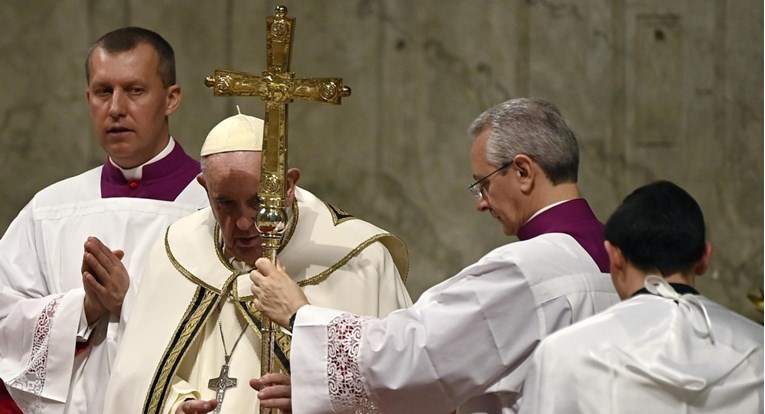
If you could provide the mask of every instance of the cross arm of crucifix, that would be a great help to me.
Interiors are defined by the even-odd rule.
[[[342,98],[350,96],[351,92],[350,87],[343,85],[342,78],[295,78],[293,73],[286,72],[266,71],[260,76],[247,73],[227,70],[216,70],[212,76],[205,79],[205,85],[212,88],[215,96],[258,96],[266,102],[275,103],[289,103],[296,99],[334,104],[340,104]]]

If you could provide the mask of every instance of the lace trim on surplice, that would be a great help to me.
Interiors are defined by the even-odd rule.
[[[362,325],[365,320],[373,318],[344,314],[332,320],[327,328],[328,340],[327,370],[329,395],[334,409],[338,412],[352,412],[360,414],[370,414],[379,412],[377,408],[366,392],[361,377],[359,368],[360,346],[362,331]]]
[[[47,375],[48,347],[52,323],[53,318],[60,303],[62,296],[58,296],[48,303],[37,318],[33,335],[33,344],[29,362],[28,362],[26,371],[8,382],[14,388],[24,391],[37,397],[41,395],[44,387]],[[26,413],[36,413],[41,412],[41,403],[38,397],[23,401],[15,401],[22,411]]]

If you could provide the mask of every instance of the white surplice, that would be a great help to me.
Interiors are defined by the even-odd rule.
[[[208,208],[176,222],[152,252],[145,282],[142,287],[119,353],[107,394],[106,412],[174,413],[175,407],[186,398],[215,399],[215,391],[208,389],[209,380],[218,376],[224,361],[224,349],[218,324],[219,312],[227,350],[230,354],[243,326],[249,327],[232,353],[229,376],[237,379],[237,386],[225,392],[222,413],[258,413],[257,392],[248,386],[248,380],[260,376],[260,340],[255,328],[259,315],[251,303],[251,282],[247,271],[233,267],[223,256],[219,232],[212,211]],[[408,273],[408,258],[405,245],[396,237],[377,227],[348,215],[323,202],[306,190],[297,188],[297,207],[292,208],[284,245],[277,255],[288,272],[303,288],[310,301],[367,315],[384,316],[393,310],[412,305],[402,279]],[[289,336],[281,331],[277,367],[288,364]]]
[[[550,233],[497,248],[453,277],[425,292],[411,308],[393,312],[385,319],[366,318],[311,305],[300,308],[295,323],[292,352],[292,385],[293,413],[448,413],[461,405],[460,412],[511,413],[521,388],[531,353],[539,341],[553,331],[605,309],[619,300],[609,276],[602,273],[587,252],[568,234]]]
[[[649,294],[639,294],[591,318],[548,337],[538,347],[524,389],[521,412],[531,414],[585,414],[665,414],[685,413],[754,414],[763,412],[763,327],[701,296],[687,294],[678,299]]]
[[[84,292],[80,270],[84,251],[83,246],[88,236],[96,236],[111,248],[125,250],[123,262],[131,277],[131,284],[121,314],[128,315],[149,249],[158,237],[171,222],[207,205],[204,189],[193,180],[174,202],[134,198],[100,198],[101,166],[54,184],[39,192],[11,223],[0,243],[0,373],[11,395],[22,410],[31,413],[96,413],[101,411],[110,368],[126,322],[113,316],[107,324],[101,320],[90,335],[88,348],[75,357],[75,345],[83,309]]]

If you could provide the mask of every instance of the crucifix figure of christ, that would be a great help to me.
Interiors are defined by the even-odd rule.
[[[216,378],[210,379],[208,383],[209,388],[216,391],[216,399],[218,404],[213,413],[217,414],[221,412],[224,397],[226,392],[229,388],[233,388],[237,386],[237,378],[231,378],[228,376],[230,356],[227,356],[224,363],[221,368],[220,375]]]
[[[351,96],[350,88],[344,85],[341,78],[298,78],[289,70],[295,19],[287,16],[287,7],[277,5],[274,16],[266,17],[266,40],[267,68],[260,76],[247,73],[227,70],[216,70],[213,75],[205,79],[205,86],[212,88],[215,96],[259,96],[265,104],[263,144],[259,195],[261,207],[256,218],[256,225],[261,235],[263,255],[275,263],[282,236],[287,222],[286,209],[284,205],[287,157],[288,104],[296,99],[340,105],[341,98]],[[261,376],[274,371],[274,360],[275,324],[263,316],[261,326]],[[271,410],[261,408],[261,413],[267,413]]]

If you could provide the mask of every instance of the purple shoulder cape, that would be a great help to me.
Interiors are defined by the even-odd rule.
[[[168,201],[174,201],[177,197],[201,171],[200,163],[186,154],[180,144],[176,141],[174,148],[167,156],[156,162],[143,166],[142,180],[126,180],[119,169],[107,160],[104,164],[101,177],[101,198],[124,197],[142,198]]]
[[[598,220],[585,199],[577,198],[557,205],[541,213],[522,226],[519,230],[517,236],[521,240],[527,240],[546,233],[563,233],[572,236],[587,252],[597,264],[602,273],[610,272],[608,256],[604,246],[604,225]]]

